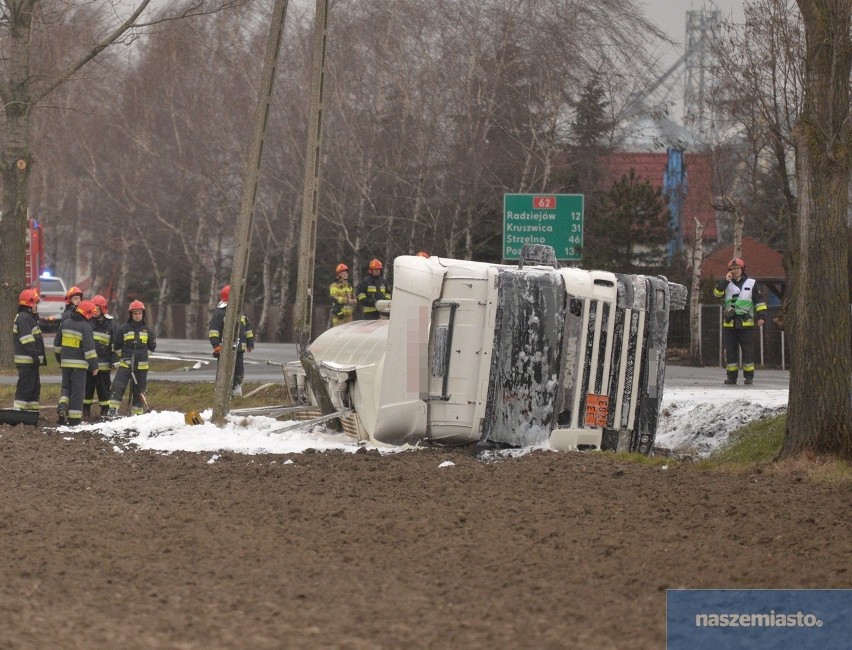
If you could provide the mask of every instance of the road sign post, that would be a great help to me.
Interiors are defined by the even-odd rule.
[[[504,194],[503,260],[520,260],[521,249],[524,243],[544,244],[553,246],[557,260],[568,261],[577,261],[582,260],[584,196],[579,194]]]

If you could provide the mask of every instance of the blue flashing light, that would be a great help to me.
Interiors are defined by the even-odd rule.
[[[40,277],[44,278],[48,278],[52,277],[51,272],[48,270],[44,270],[41,275]]]

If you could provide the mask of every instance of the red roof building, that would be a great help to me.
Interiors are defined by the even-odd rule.
[[[717,236],[716,215],[712,203],[712,165],[710,155],[698,153],[684,153],[684,165],[687,176],[687,191],[684,198],[682,222],[681,226],[685,243],[690,243],[694,230],[694,218],[704,225],[703,240],[707,242],[716,242]],[[610,178],[613,182],[628,174],[632,168],[638,178],[649,181],[653,187],[662,189],[664,175],[668,161],[668,154],[664,152],[615,152],[610,156],[608,166]]]
[[[743,237],[741,258],[745,262],[747,275],[759,281],[765,285],[779,298],[783,296],[783,290],[786,280],[786,273],[783,266],[783,254],[749,237]],[[727,272],[727,264],[733,257],[733,245],[727,245],[707,255],[702,264],[701,277],[716,280],[724,277]]]

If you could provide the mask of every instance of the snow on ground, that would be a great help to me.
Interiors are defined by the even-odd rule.
[[[761,390],[742,387],[733,389],[679,388],[664,391],[657,435],[655,445],[681,454],[704,458],[725,444],[732,432],[751,421],[775,415],[785,411],[788,399],[788,389]]]
[[[80,430],[95,431],[112,441],[116,452],[137,448],[165,452],[184,451],[213,453],[210,463],[219,458],[214,452],[226,451],[244,454],[278,454],[301,453],[309,449],[320,451],[331,450],[354,452],[363,447],[386,453],[417,449],[411,446],[397,447],[360,443],[345,434],[332,432],[320,426],[307,430],[300,422],[283,422],[264,416],[229,416],[226,425],[220,428],[209,422],[213,411],[208,410],[201,414],[206,423],[199,425],[185,425],[183,413],[171,411],[157,412],[74,428],[59,427],[58,432],[68,434]],[[678,453],[704,458],[723,445],[732,431],[751,421],[780,413],[786,409],[788,390],[756,390],[743,388],[738,390],[678,388],[666,390],[663,398],[656,445]],[[530,450],[515,450],[511,455],[522,454]]]

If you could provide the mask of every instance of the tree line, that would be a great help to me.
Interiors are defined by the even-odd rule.
[[[397,255],[421,250],[452,257],[500,260],[503,192],[593,192],[594,176],[583,144],[601,138],[616,147],[618,98],[586,107],[583,103],[619,81],[599,70],[618,70],[623,82],[649,76],[653,60],[646,43],[659,36],[634,8],[619,2],[512,2],[445,0],[432,3],[396,0],[380,3],[332,3],[323,132],[316,295],[322,295],[338,262],[346,261],[357,278],[373,256],[388,262]],[[33,113],[33,142],[38,161],[30,187],[31,214],[45,222],[53,271],[73,281],[76,267],[87,269],[94,285],[123,303],[132,296],[158,304],[160,314],[169,303],[189,303],[192,316],[227,282],[241,179],[265,33],[266,3],[253,2],[195,19],[163,23],[127,48],[101,54],[101,62],[60,88],[53,102]],[[312,8],[289,7],[288,34],[280,54],[274,109],[269,121],[251,252],[248,301],[262,305],[259,327],[281,318],[294,293],[309,79]],[[630,260],[629,244],[608,247],[610,226],[602,227],[587,213],[587,254],[600,267]],[[639,180],[617,191],[653,213],[665,212],[664,200]],[[89,20],[93,30],[103,16],[81,11],[66,17],[68,33],[79,32]]]

